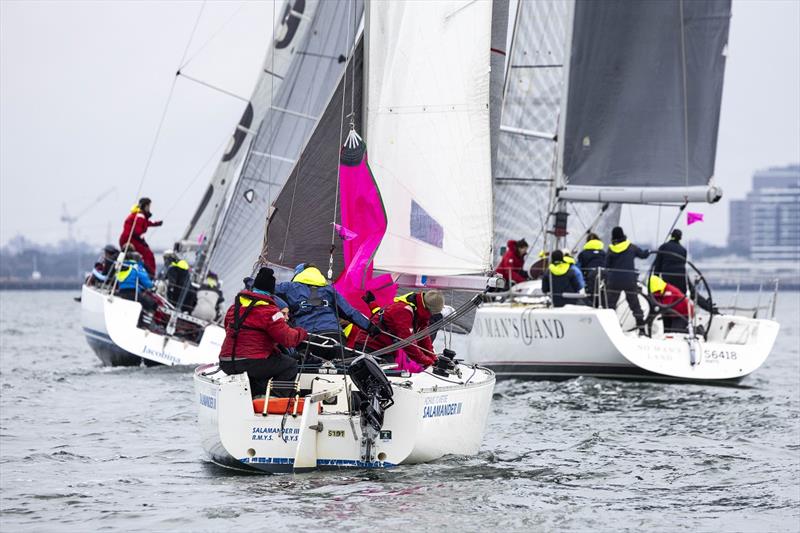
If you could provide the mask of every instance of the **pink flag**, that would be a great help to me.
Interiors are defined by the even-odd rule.
[[[704,215],[701,213],[691,212],[687,212],[687,225],[690,225],[696,222],[702,222],[704,219]]]
[[[358,235],[357,233],[350,230],[341,225],[334,223],[334,227],[337,233],[342,240],[347,241],[351,240],[357,237]]]

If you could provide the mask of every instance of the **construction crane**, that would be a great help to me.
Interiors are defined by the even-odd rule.
[[[70,215],[67,209],[66,203],[62,203],[62,214],[60,218],[61,221],[67,223],[68,238],[70,241],[74,240],[74,233],[73,235],[74,224],[85,214],[106,197],[116,190],[116,187],[112,187],[100,195],[84,208],[76,215]]]

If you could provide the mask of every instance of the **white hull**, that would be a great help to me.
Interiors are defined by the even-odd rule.
[[[254,413],[246,374],[227,376],[213,364],[196,369],[194,379],[202,445],[212,461],[221,465],[277,473],[341,467],[380,468],[431,461],[449,454],[471,455],[477,453],[483,438],[495,381],[494,374],[490,370],[460,365],[462,378],[437,376],[425,373],[404,377],[391,377],[394,405],[386,410],[383,424],[370,460],[363,455],[360,415],[348,415],[348,397],[344,385],[345,376],[311,373],[301,374],[300,389],[306,391],[304,413],[296,416],[276,414],[264,415]],[[332,399],[314,401],[314,397],[328,394]]]
[[[478,310],[472,332],[461,340],[461,354],[467,361],[489,367],[501,378],[555,378],[582,375],[621,378],[665,379],[687,381],[738,381],[761,366],[769,355],[780,326],[774,321],[716,314],[709,326],[707,340],[691,341],[687,334],[655,334],[650,338],[624,332],[614,310],[569,305],[561,308],[549,308],[538,305],[510,303],[483,304]]]
[[[140,364],[195,365],[216,361],[225,335],[224,329],[216,325],[209,325],[205,327],[201,340],[196,344],[182,339],[154,333],[137,327],[141,308],[140,303],[111,296],[94,288],[83,285],[81,299],[81,322],[87,341],[104,364],[108,366],[135,366]]]

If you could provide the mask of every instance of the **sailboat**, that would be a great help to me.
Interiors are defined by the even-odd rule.
[[[235,288],[252,271],[252,259],[243,251],[260,248],[260,217],[288,176],[293,162],[319,118],[343,71],[347,44],[352,43],[353,17],[361,4],[343,1],[291,0],[286,2],[251,97],[211,179],[184,233],[176,244],[176,251],[192,258],[192,269],[197,281],[205,279],[206,273],[213,270],[222,282]],[[159,331],[139,324],[142,304],[114,296],[113,279],[101,286],[84,285],[81,297],[81,319],[86,340],[105,366],[167,365],[194,365],[216,360],[224,337],[224,330],[219,324],[198,319],[175,309],[169,309],[170,323]],[[203,332],[191,338],[173,333],[181,325]],[[248,258],[249,266],[237,260],[242,257]]]
[[[367,2],[362,37],[355,42],[339,85],[279,195],[266,212],[267,224],[259,261],[289,271],[298,263],[315,262],[339,291],[356,304],[366,289],[374,292],[380,303],[391,302],[400,281],[426,277],[468,276],[483,277],[491,265],[492,234],[490,72],[496,28],[506,34],[508,3],[449,0],[432,3],[402,2]],[[450,369],[433,368],[413,374],[390,365],[380,367],[373,358],[403,346],[401,342],[371,355],[349,352],[338,361],[312,366],[302,361],[293,399],[271,398],[252,400],[246,376],[224,374],[215,363],[198,367],[194,377],[202,445],[211,460],[223,466],[274,473],[345,467],[380,468],[430,461],[449,454],[476,454],[487,422],[495,377],[490,369],[455,361]]]
[[[511,122],[502,127],[511,143],[522,138],[550,146],[535,153],[551,154],[544,164],[553,163],[545,179],[526,184],[549,210],[539,214],[543,249],[575,248],[583,234],[570,243],[568,217],[577,218],[570,207],[632,204],[686,206],[689,202],[717,202],[723,193],[713,176],[730,13],[730,0],[685,1],[671,0],[659,2],[520,2],[507,81],[510,114],[502,119],[523,119],[514,89],[533,85],[541,97],[533,109],[549,115],[544,131]],[[662,320],[668,309],[654,301],[645,286],[640,296],[648,321],[645,331],[638,329],[624,299],[608,310],[573,304],[555,309],[537,282],[525,282],[505,296],[478,308],[470,334],[461,339],[468,360],[494,369],[500,377],[553,379],[582,375],[621,378],[721,382],[737,382],[765,363],[780,328],[774,320],[725,314],[697,314],[684,332],[666,332]],[[694,300],[702,290],[710,301],[712,293],[701,273],[689,263],[689,279],[695,283]],[[607,214],[588,218],[590,227]],[[561,73],[557,79],[544,76],[557,70]],[[619,219],[608,209],[612,226]],[[503,147],[497,156],[502,166]],[[529,75],[522,65],[533,66]]]

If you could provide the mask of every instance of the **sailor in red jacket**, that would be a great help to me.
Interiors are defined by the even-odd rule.
[[[422,293],[411,293],[395,298],[394,302],[381,311],[374,313],[371,320],[382,330],[390,334],[383,333],[374,337],[369,337],[368,333],[361,330],[354,346],[358,349],[366,343],[367,351],[374,351],[398,342],[398,338],[404,339],[428,327],[432,314],[441,313],[444,305],[444,299],[442,293],[437,290],[432,290]],[[426,336],[402,348],[409,358],[423,367],[431,366],[437,359],[430,336]]]
[[[122,232],[119,239],[120,248],[125,252],[126,246],[129,242],[142,257],[144,265],[151,277],[155,277],[155,259],[153,253],[144,239],[143,235],[149,227],[157,227],[162,225],[164,221],[150,221],[152,214],[150,210],[151,200],[144,196],[131,210],[130,214],[125,219]]]
[[[528,244],[524,239],[516,241],[512,240],[507,241],[507,251],[503,256],[495,271],[504,277],[509,288],[512,283],[520,283],[528,280],[528,276],[523,267],[528,248]]]
[[[694,316],[694,309],[692,303],[680,289],[666,282],[659,276],[654,275],[649,277],[649,291],[653,299],[664,306],[675,304],[671,309],[665,309],[662,315],[662,319],[665,332],[686,332],[688,320]]]
[[[276,304],[272,294],[275,288],[274,270],[267,268],[261,268],[256,276],[252,290],[244,290],[235,297],[234,303],[228,310],[224,320],[226,335],[219,356],[221,370],[227,374],[239,374],[247,371],[253,396],[264,395],[268,381],[272,379],[276,382],[270,394],[274,396],[289,396],[293,390],[291,383],[296,379],[298,368],[296,359],[280,351],[278,345],[290,348],[296,347],[300,342],[307,338],[307,332],[301,328],[293,328],[288,325],[284,315]]]

